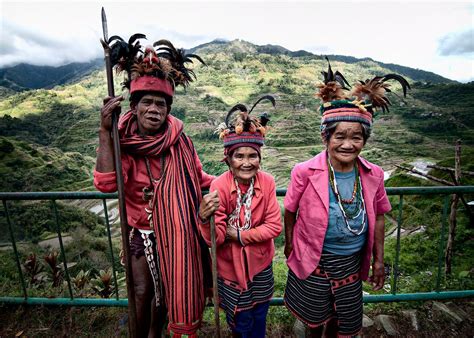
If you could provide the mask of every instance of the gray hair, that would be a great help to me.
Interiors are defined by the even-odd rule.
[[[329,142],[330,137],[332,136],[335,131],[337,127],[341,121],[333,121],[335,122],[330,122],[321,126],[322,128],[321,132],[326,141]],[[368,125],[364,123],[360,123],[362,128],[362,134],[364,141],[364,146],[371,134],[371,126]]]

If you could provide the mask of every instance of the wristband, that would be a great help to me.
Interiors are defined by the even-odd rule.
[[[241,238],[239,229],[237,229],[237,238],[238,242],[242,245],[240,246],[245,246],[244,243],[243,243]]]

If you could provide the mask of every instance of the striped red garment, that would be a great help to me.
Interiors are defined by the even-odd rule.
[[[190,139],[183,132],[183,123],[169,114],[167,120],[167,126],[165,132],[155,136],[140,136],[136,134],[136,123],[129,111],[121,120],[120,127],[122,148],[128,152],[145,156],[165,155],[161,178],[154,182],[153,211],[152,215],[155,234],[157,239],[157,249],[166,305],[168,309],[169,328],[175,335],[194,334],[200,326],[205,303],[205,288],[203,268],[203,264],[209,263],[209,252],[204,244],[200,239],[197,227],[197,211],[201,198],[201,190],[195,160],[195,149]]]

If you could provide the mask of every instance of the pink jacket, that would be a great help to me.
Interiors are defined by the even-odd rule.
[[[284,202],[285,209],[291,212],[298,212],[297,220],[293,230],[293,250],[286,263],[300,279],[305,279],[317,268],[321,255],[325,236],[328,224],[329,196],[329,180],[327,162],[327,153],[324,151],[313,158],[305,162],[297,164],[292,171],[291,179]],[[384,174],[381,168],[360,157],[358,159],[364,199],[368,218],[368,227],[367,242],[364,249],[360,276],[362,280],[367,280],[374,241],[374,234],[376,215],[384,214],[391,210],[391,206],[387,197],[384,186]]]
[[[272,261],[274,254],[274,247],[273,238],[277,237],[282,231],[281,212],[276,196],[276,189],[274,180],[271,175],[261,171],[257,173],[254,185],[254,194],[251,205],[252,217],[252,226],[250,230],[241,232],[241,240],[245,246],[235,241],[225,241],[227,221],[228,216],[232,213],[236,206],[236,199],[237,195],[235,183],[231,172],[227,171],[211,183],[210,191],[218,191],[220,205],[214,216],[216,228],[217,262],[218,274],[227,281],[236,282],[241,289],[247,289],[247,282],[252,280],[254,276],[267,267]],[[203,237],[209,246],[211,246],[210,223],[200,224],[200,229]],[[243,225],[244,212],[242,207],[240,220]]]

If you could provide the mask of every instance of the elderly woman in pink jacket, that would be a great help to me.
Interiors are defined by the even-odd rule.
[[[221,136],[224,140],[225,160],[230,169],[212,182],[210,189],[211,193],[204,197],[199,210],[201,232],[206,242],[211,245],[210,227],[208,219],[215,210],[218,282],[219,304],[226,312],[227,321],[232,330],[233,337],[264,337],[266,330],[266,317],[273,292],[274,282],[273,278],[272,261],[275,252],[273,239],[281,233],[282,229],[280,208],[276,196],[275,181],[271,175],[260,170],[261,154],[260,149],[263,144],[267,119],[265,115],[258,119],[252,118],[246,107],[240,103],[230,110],[225,124],[220,127]],[[241,111],[233,125],[228,119],[234,111]],[[264,96],[254,106],[263,99],[269,99],[274,105],[274,99],[270,96]]]
[[[383,94],[389,90],[385,81],[395,79],[401,83],[405,94],[409,86],[405,79],[395,74],[391,74],[358,83],[349,95],[345,92],[347,82],[340,72],[333,73],[329,64],[328,72],[323,72],[324,84],[319,85],[319,96],[323,102],[322,107],[321,136],[326,149],[312,159],[296,165],[292,171],[290,184],[284,201],[285,211],[285,253],[289,270],[288,279],[284,298],[285,304],[292,313],[309,327],[312,336],[322,336],[324,327],[326,336],[352,336],[358,334],[362,326],[362,280],[369,279],[375,291],[383,287],[384,277],[383,253],[384,249],[384,214],[391,210],[384,186],[384,175],[381,168],[359,156],[370,134],[374,110],[379,107],[387,111],[389,102]],[[372,273],[368,277],[372,258]]]

